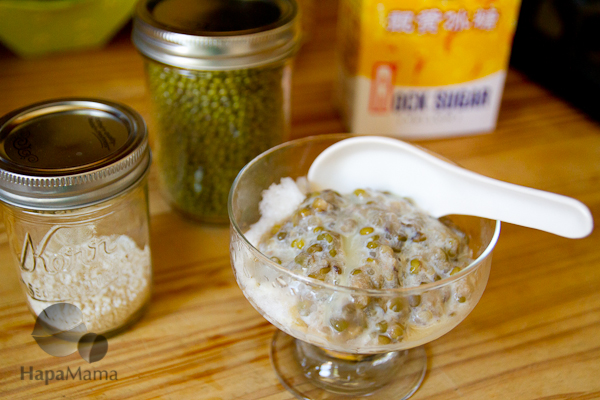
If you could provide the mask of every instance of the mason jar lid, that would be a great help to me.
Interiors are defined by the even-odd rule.
[[[135,11],[132,39],[138,50],[146,57],[165,64],[185,69],[200,70],[225,70],[250,68],[280,61],[292,56],[297,49],[299,42],[298,14],[296,0],[140,0]]]
[[[137,112],[125,106],[102,100],[86,99],[61,99],[39,103],[11,112],[0,119],[0,200],[13,205],[36,210],[57,210],[74,208],[93,204],[115,196],[135,183],[147,172],[150,164],[147,129],[143,120]]]

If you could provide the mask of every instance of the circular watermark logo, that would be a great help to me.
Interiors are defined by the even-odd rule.
[[[106,355],[108,348],[108,343],[105,337],[94,333],[88,332],[83,321],[83,314],[79,308],[69,303],[56,303],[48,307],[37,316],[35,325],[32,335],[35,340],[42,350],[53,356],[60,357],[64,357],[79,351],[80,356],[89,363],[100,361]]]

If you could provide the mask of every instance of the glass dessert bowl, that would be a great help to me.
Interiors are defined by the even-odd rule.
[[[469,216],[449,216],[446,223],[458,226],[467,238],[472,260],[469,264],[417,286],[394,288],[367,288],[335,284],[319,275],[311,277],[280,265],[281,260],[263,254],[246,235],[252,226],[260,220],[263,192],[283,178],[298,179],[306,175],[314,159],[325,149],[349,135],[325,135],[288,142],[263,153],[244,167],[233,184],[229,200],[229,211],[231,223],[231,260],[236,279],[246,298],[266,319],[278,328],[271,345],[271,361],[281,383],[297,397],[303,399],[321,399],[363,397],[390,399],[410,398],[422,382],[428,364],[423,345],[447,333],[461,322],[473,309],[481,297],[489,276],[492,252],[499,235],[500,222]],[[314,230],[322,230],[317,217]],[[320,272],[332,273],[329,265]]]

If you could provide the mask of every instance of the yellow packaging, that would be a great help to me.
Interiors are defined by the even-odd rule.
[[[438,137],[490,131],[495,128],[513,38],[521,0],[340,0],[338,27],[339,77],[337,84],[337,99],[345,121],[351,132],[363,134],[385,134],[408,138]]]

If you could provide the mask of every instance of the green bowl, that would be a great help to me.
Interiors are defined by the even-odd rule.
[[[100,47],[107,43],[112,37],[130,18],[137,0],[0,0],[0,41],[17,54],[24,57],[33,57],[53,52],[94,48]]]

